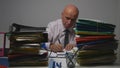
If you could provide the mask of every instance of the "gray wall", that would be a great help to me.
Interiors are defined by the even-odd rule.
[[[120,31],[119,33],[120,26],[119,21],[120,23],[120,0],[0,0],[0,31],[8,32],[9,28],[9,24],[10,26],[13,22],[15,23],[27,25],[34,26],[47,26],[48,22],[49,22],[58,18],[60,18],[60,15],[62,10],[64,6],[70,3],[74,4],[79,7],[80,13],[79,18],[87,18],[101,20],[107,23],[108,23],[116,25],[115,33],[116,35],[116,39],[120,40]],[[118,52],[120,53],[120,48],[119,46]],[[120,56],[120,54],[117,55]],[[117,61],[119,60],[120,62],[119,58]]]
[[[117,28],[115,32],[116,32],[117,36],[115,37],[118,37],[119,42],[118,51],[117,49],[118,54],[117,55],[119,56],[117,62],[120,63],[120,0],[118,2],[118,8],[117,21]]]

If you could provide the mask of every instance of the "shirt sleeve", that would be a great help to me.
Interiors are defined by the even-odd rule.
[[[46,29],[46,31],[48,34],[48,41],[51,42],[52,42],[53,36],[53,28],[51,24],[52,23],[49,23]]]
[[[53,38],[53,34],[52,25],[50,22],[47,26],[46,31],[48,34],[48,43],[51,43]],[[49,51],[49,48],[50,44],[46,46]]]

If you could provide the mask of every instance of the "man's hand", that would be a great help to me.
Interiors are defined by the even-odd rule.
[[[69,51],[74,48],[72,47],[76,47],[75,46],[74,44],[67,44],[65,48],[65,50]]]
[[[59,52],[63,51],[63,46],[60,44],[51,44],[50,47],[51,51],[55,52]]]

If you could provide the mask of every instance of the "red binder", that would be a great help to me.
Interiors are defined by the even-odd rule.
[[[4,55],[5,48],[6,42],[6,33],[4,32],[0,32],[0,42],[1,40],[0,45],[1,46],[3,47],[0,47],[0,57],[3,57]]]
[[[99,36],[90,36],[82,37],[78,37],[76,38],[76,42],[86,42],[98,40],[105,39],[110,39],[114,38],[114,35],[103,35]]]
[[[0,65],[0,68],[9,68],[6,66]]]

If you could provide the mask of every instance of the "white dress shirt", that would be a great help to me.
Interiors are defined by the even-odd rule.
[[[64,27],[61,19],[60,19],[53,21],[49,23],[46,30],[48,34],[48,41],[51,43],[59,43],[63,45],[64,45],[64,43],[65,31],[64,33],[65,28]],[[71,29],[70,27],[69,32],[70,30],[69,37],[69,43],[74,44],[76,44],[75,37],[75,33],[72,27]]]

